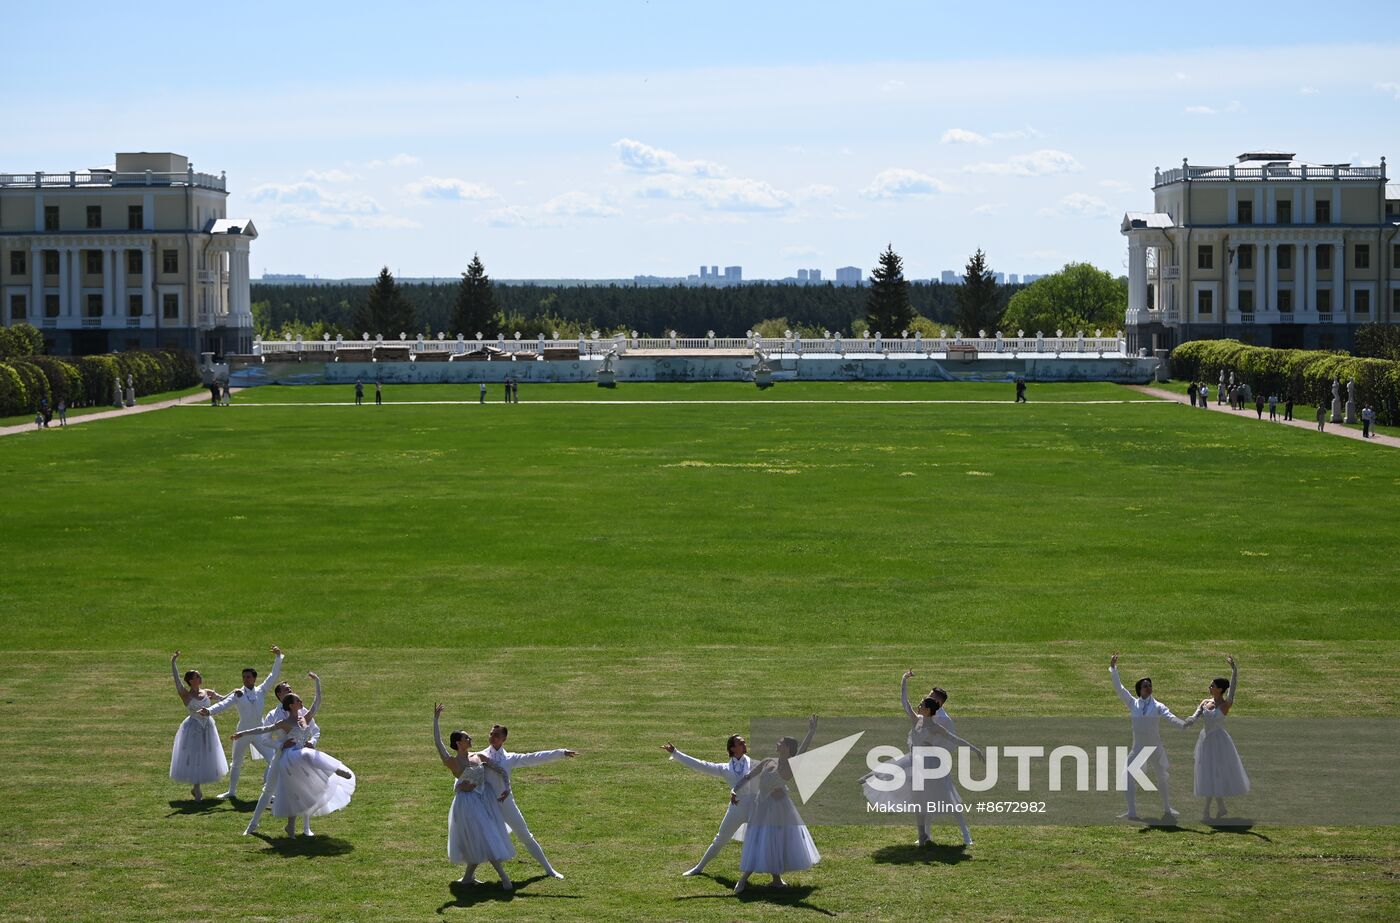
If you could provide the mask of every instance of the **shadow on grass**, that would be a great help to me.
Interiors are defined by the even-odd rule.
[[[188,799],[175,799],[168,802],[169,806],[173,809],[166,817],[171,817],[183,815],[207,814],[219,809],[223,805],[220,800],[212,798],[198,800]]]
[[[736,895],[732,891],[738,880],[702,873],[696,878],[707,878],[724,887],[724,892],[676,896],[675,901],[685,901],[703,899],[720,899],[737,900],[741,903],[762,903],[813,911],[828,916],[836,916],[833,912],[810,903],[807,899],[818,889],[814,886],[794,885],[790,884],[784,887],[775,887],[751,880],[744,891]]]
[[[281,836],[275,837],[256,831],[252,836],[264,842],[267,847],[264,852],[274,853],[282,857],[321,857],[345,855],[355,850],[353,844],[346,840],[328,836]]]
[[[929,843],[921,846],[912,844],[894,845],[883,847],[875,851],[873,858],[877,864],[932,864],[936,863],[950,865],[972,860],[972,856],[967,851],[967,847],[961,844],[955,845],[942,845]]]
[[[1208,822],[1203,822],[1207,826],[1209,835],[1230,834],[1255,837],[1265,842],[1272,842],[1271,838],[1254,830],[1253,827],[1255,822],[1251,819],[1235,817],[1215,818]]]
[[[502,890],[498,882],[481,881],[476,884],[464,884],[459,881],[452,882],[448,887],[455,899],[443,904],[436,909],[436,913],[440,915],[452,908],[467,908],[487,902],[506,903],[519,899],[540,898],[569,899],[579,899],[579,895],[523,892],[524,888],[541,881],[550,880],[550,876],[541,874],[514,882],[514,889],[510,891]]]

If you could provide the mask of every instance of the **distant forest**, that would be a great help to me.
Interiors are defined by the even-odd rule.
[[[562,336],[576,336],[578,332],[636,330],[644,335],[659,336],[673,329],[681,336],[698,337],[713,329],[717,336],[740,337],[766,320],[782,319],[810,335],[826,330],[847,335],[863,331],[868,287],[752,283],[733,287],[685,287],[493,285],[498,312],[494,329],[481,331],[489,335],[520,330],[528,337],[559,330]],[[255,321],[263,337],[300,332],[319,336],[324,332],[358,338],[363,331],[353,330],[353,319],[371,290],[366,284],[254,284],[250,285]],[[474,335],[477,331],[455,331],[451,322],[458,283],[405,283],[398,288],[414,309],[414,329],[405,333]],[[909,292],[914,312],[935,324],[952,326],[959,286],[936,283],[910,283]],[[998,316],[1021,285],[999,285]]]

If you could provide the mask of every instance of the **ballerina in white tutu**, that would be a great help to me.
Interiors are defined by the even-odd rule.
[[[172,750],[170,776],[172,780],[192,784],[192,797],[196,800],[203,800],[202,785],[218,781],[228,772],[228,763],[213,719],[199,712],[219,701],[219,696],[211,689],[202,689],[202,677],[197,670],[186,671],[182,680],[178,667],[179,651],[175,651],[171,660],[172,675],[176,690],[187,710],[188,714],[177,730]]]
[[[502,816],[498,802],[484,785],[486,772],[491,771],[504,778],[503,770],[486,756],[470,753],[472,739],[465,731],[457,730],[449,734],[450,746],[444,745],[440,730],[440,716],[444,709],[443,705],[435,704],[433,725],[435,742],[443,764],[456,780],[448,821],[448,857],[452,863],[465,865],[465,870],[458,883],[466,885],[479,884],[473,875],[478,864],[486,861],[497,871],[503,890],[512,891],[513,884],[502,863],[517,856],[508,826]]]
[[[272,803],[274,816],[287,818],[286,833],[294,837],[296,816],[307,818],[302,833],[310,837],[309,817],[325,815],[341,809],[350,802],[356,785],[354,775],[341,761],[309,745],[310,740],[320,734],[314,720],[322,701],[321,684],[318,675],[309,671],[308,675],[315,683],[315,696],[311,708],[305,709],[297,693],[288,692],[280,702],[288,717],[278,722],[238,732],[232,736],[235,741],[244,736],[275,733],[284,735],[282,752],[268,781],[273,790]]]
[[[899,767],[903,772],[904,782],[892,791],[878,784],[878,780],[892,781],[896,773],[876,769],[861,779],[866,798],[873,805],[883,804],[898,805],[902,809],[911,804],[919,804],[916,817],[918,847],[930,844],[929,821],[931,817],[953,815],[959,825],[964,846],[973,845],[959,793],[953,780],[952,768],[938,779],[925,779],[922,790],[914,790],[914,748],[942,747],[952,752],[957,746],[965,747],[982,757],[982,750],[951,731],[951,719],[940,721],[938,716],[947,694],[926,696],[915,710],[908,699],[908,683],[914,674],[912,669],[904,673],[901,684],[901,703],[912,725],[906,740],[910,751],[889,765]],[[927,806],[931,801],[938,807],[931,812]]]
[[[1231,736],[1225,728],[1225,720],[1233,706],[1238,680],[1238,669],[1234,656],[1226,656],[1231,669],[1231,679],[1215,678],[1209,687],[1210,697],[1202,701],[1193,715],[1186,719],[1185,726],[1189,726],[1199,720],[1204,723],[1195,748],[1195,795],[1206,798],[1202,820],[1209,823],[1212,819],[1210,808],[1212,799],[1217,800],[1219,809],[1215,819],[1224,818],[1228,815],[1224,798],[1241,796],[1250,792],[1250,782]]]
[[[820,855],[809,832],[788,793],[787,783],[794,777],[788,761],[806,748],[793,737],[784,737],[777,742],[776,757],[762,760],[731,790],[731,798],[738,798],[747,786],[756,786],[757,791],[748,819],[740,861],[741,876],[734,887],[735,894],[744,891],[752,873],[770,873],[774,887],[786,887],[783,873],[810,869],[820,861]],[[810,744],[817,720],[814,715],[806,741]]]

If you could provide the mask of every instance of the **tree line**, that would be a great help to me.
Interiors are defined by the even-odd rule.
[[[357,339],[366,332],[396,339],[398,335],[504,335],[577,337],[597,330],[606,334],[636,330],[644,336],[661,336],[673,330],[682,337],[741,336],[753,329],[770,336],[788,328],[805,336],[820,336],[827,331],[855,337],[867,331],[896,337],[904,332],[935,336],[942,329],[976,335],[979,330],[1027,331],[1121,326],[1126,302],[1126,283],[1083,263],[1027,286],[998,284],[980,248],[968,261],[962,285],[907,281],[900,259],[891,245],[881,254],[869,285],[754,283],[731,287],[509,285],[493,284],[477,255],[456,283],[399,283],[385,267],[371,285],[340,283],[305,285],[252,283],[251,295],[257,332],[264,337],[341,335]]]

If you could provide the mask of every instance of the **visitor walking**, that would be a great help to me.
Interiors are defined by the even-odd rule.
[[[479,403],[483,405],[486,403],[487,391],[487,386],[485,382],[480,382],[480,390]]]
[[[67,408],[66,399],[60,398],[57,403],[56,409],[61,427],[66,427],[66,412]]]
[[[378,381],[375,382],[375,400],[376,406],[382,405],[382,384]]]
[[[354,388],[355,402],[356,406],[363,405],[364,387],[362,379],[357,378]]]
[[[1026,395],[1026,383],[1024,377],[1017,377],[1015,384],[1015,390],[1016,396],[1014,402],[1021,403],[1027,402]]]
[[[39,409],[42,419],[42,428],[48,428],[52,418],[52,412],[49,401],[47,397],[40,397]]]
[[[1363,427],[1363,438],[1369,438],[1374,434],[1372,433],[1375,414],[1373,409],[1368,403],[1362,410],[1361,416]]]
[[[1195,407],[1197,403],[1197,385],[1194,381],[1188,384],[1187,393],[1191,406]]]
[[[508,375],[503,382],[503,396],[504,402],[508,404],[511,403],[511,384],[512,380]]]
[[[1209,408],[1210,389],[1208,384],[1202,383],[1199,393],[1200,395],[1200,402],[1199,406],[1203,409]]]
[[[1264,398],[1262,394],[1255,396],[1255,406],[1257,417],[1261,422],[1263,418],[1264,404]]]
[[[1271,394],[1268,401],[1269,415],[1270,413],[1269,419],[1272,421],[1277,421],[1277,409],[1278,399],[1276,395]]]
[[[1285,405],[1284,420],[1289,421],[1293,420],[1294,400],[1291,394],[1289,394],[1286,399]]]
[[[1325,424],[1327,413],[1325,403],[1319,403],[1316,415],[1317,428],[1319,432],[1325,431]]]

